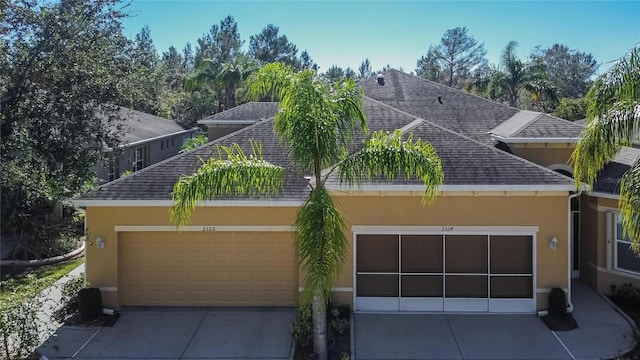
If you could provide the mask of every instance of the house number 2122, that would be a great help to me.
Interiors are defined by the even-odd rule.
[[[210,232],[215,231],[215,226],[203,226],[202,231],[206,232]]]

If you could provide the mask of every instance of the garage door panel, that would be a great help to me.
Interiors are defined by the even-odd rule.
[[[445,237],[445,267],[447,273],[487,273],[488,268],[487,261],[488,257],[487,250],[487,235],[451,235]]]
[[[293,306],[297,304],[298,273],[291,233],[206,233],[184,232],[179,236],[163,233],[125,233],[120,256],[124,305],[192,306]]]
[[[491,236],[491,273],[498,274],[532,274],[532,240],[530,236]]]

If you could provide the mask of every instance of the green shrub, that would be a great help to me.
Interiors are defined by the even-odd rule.
[[[2,303],[0,305],[0,347],[1,357],[9,360],[14,359],[26,359],[36,349],[40,342],[40,329],[43,321],[38,318],[38,311],[45,306],[47,301],[45,297],[40,295],[40,289],[43,288],[43,279],[38,279],[30,274],[27,283],[13,287],[5,293]]]
[[[296,343],[303,347],[307,347],[313,344],[313,332],[312,311],[311,306],[303,306],[298,308],[297,313],[296,320],[292,323],[291,328],[291,336],[295,339]]]
[[[329,324],[331,333],[336,333],[341,335],[350,330],[350,314],[346,316],[337,308],[332,309]]]
[[[614,299],[617,302],[628,305],[640,305],[640,289],[634,286],[630,283],[626,283],[621,286],[617,288],[615,292]]]
[[[560,288],[553,288],[550,292],[548,297],[549,307],[549,313],[553,316],[560,317],[567,313],[566,312],[567,301],[565,292]]]

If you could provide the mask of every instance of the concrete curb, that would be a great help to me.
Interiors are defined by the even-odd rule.
[[[353,310],[350,315],[350,360],[354,360],[356,359],[355,346],[355,322],[354,324],[355,318]]]
[[[58,263],[64,261],[73,259],[82,255],[85,248],[85,243],[86,242],[82,241],[82,245],[77,249],[70,252],[66,254],[58,256],[45,259],[37,260],[3,260],[0,262],[1,266],[28,267],[36,267]]]

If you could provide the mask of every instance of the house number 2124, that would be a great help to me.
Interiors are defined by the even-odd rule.
[[[215,226],[203,226],[202,231],[206,232],[210,232],[215,231]]]

